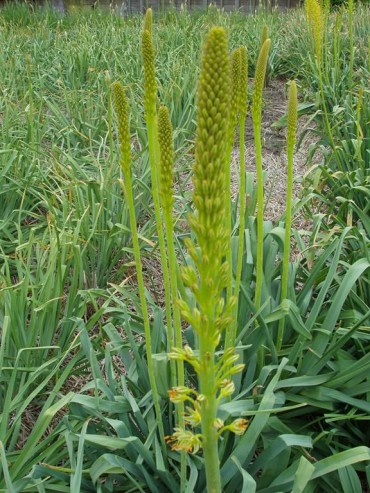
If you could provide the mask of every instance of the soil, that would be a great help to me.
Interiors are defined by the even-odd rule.
[[[264,104],[262,118],[262,132],[263,168],[266,173],[265,192],[265,205],[264,218],[276,223],[285,214],[287,179],[286,130],[272,127],[274,123],[287,113],[287,85],[285,80],[273,79],[264,90]],[[297,198],[300,194],[302,179],[306,172],[306,162],[309,146],[314,142],[309,134],[303,141],[299,149],[295,149],[293,173],[294,178],[293,197]],[[250,114],[247,119],[245,137],[245,150],[246,170],[255,173],[255,153],[252,122]],[[236,198],[238,187],[239,150],[235,148],[232,155],[232,196]],[[307,119],[301,117],[298,121],[297,138],[301,134],[305,127]]]

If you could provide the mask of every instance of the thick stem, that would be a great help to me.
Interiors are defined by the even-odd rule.
[[[202,433],[204,442],[203,447],[206,475],[208,493],[221,493],[221,485],[220,466],[218,452],[218,437],[217,430],[214,425],[217,414],[215,367],[215,350],[210,336],[206,333],[200,337],[200,373],[199,377],[200,385],[200,390],[204,397],[202,404]]]

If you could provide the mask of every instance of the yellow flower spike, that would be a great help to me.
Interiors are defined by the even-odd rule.
[[[297,119],[297,109],[298,105],[297,94],[297,87],[295,81],[291,81],[289,91],[288,113],[287,132],[287,191],[286,206],[284,251],[281,284],[281,305],[283,306],[284,301],[287,297],[290,253],[291,233],[292,211],[293,179],[293,161],[294,147],[296,139]],[[276,347],[279,352],[283,344],[285,320],[283,316],[279,322]]]
[[[131,146],[130,142],[129,105],[127,97],[123,88],[120,82],[116,82],[112,84],[112,95],[114,108],[117,114],[118,128],[118,136],[120,144],[121,159],[120,162],[122,168],[128,169],[131,164]]]
[[[221,250],[225,247],[225,239],[223,233],[225,217],[225,206],[224,201],[220,199],[220,192],[225,188],[225,163],[229,120],[230,90],[228,44],[225,31],[220,28],[213,28],[210,32],[205,43],[202,61],[202,67],[198,89],[198,106],[197,131],[195,147],[195,160],[193,181],[194,185],[193,201],[197,211],[197,216],[190,222],[196,234],[202,253],[207,252],[208,257],[212,259],[212,263],[219,262],[225,252]]]
[[[254,83],[253,100],[251,110],[253,122],[253,128],[255,147],[257,179],[257,243],[256,276],[255,301],[256,308],[259,309],[261,304],[263,275],[263,244],[264,228],[263,223],[264,217],[264,192],[263,177],[262,154],[261,132],[262,110],[262,102],[265,77],[271,40],[267,39],[264,43],[260,51],[257,62]],[[259,355],[259,363],[262,364],[263,354],[262,346]]]
[[[161,106],[158,113],[158,133],[160,149],[160,171],[159,176],[160,180],[160,194],[162,207],[164,208],[166,214],[172,214],[173,200],[173,135],[172,126],[168,109],[164,106]]]
[[[152,9],[150,8],[149,7],[146,11],[144,19],[144,26],[143,31],[148,31],[151,36],[152,32],[153,16],[153,14]]]
[[[320,2],[317,0],[305,0],[305,8],[307,20],[312,33],[315,45],[315,49],[318,62],[321,62],[322,56],[322,46],[324,30],[324,20],[322,8]]]
[[[144,76],[145,110],[147,117],[154,118],[156,114],[156,100],[157,88],[155,76],[155,54],[151,34],[148,30],[145,30],[142,35],[142,51],[144,70]]]
[[[287,133],[287,147],[290,149],[294,148],[295,143],[296,139],[298,102],[297,97],[297,86],[295,81],[290,81],[289,95],[288,110]]]
[[[156,375],[153,364],[151,331],[149,317],[148,308],[145,293],[145,289],[138,233],[133,194],[133,189],[131,177],[131,158],[129,120],[129,107],[127,97],[120,83],[117,82],[112,85],[112,98],[118,118],[118,130],[121,153],[121,158],[120,163],[124,176],[124,180],[119,180],[123,189],[126,201],[129,210],[130,224],[137,275],[139,294],[141,304],[146,345],[148,372],[149,380],[152,392],[154,406],[161,442],[164,457],[167,458],[164,430],[156,380]]]
[[[231,139],[233,140],[234,133],[235,127],[238,121],[239,104],[239,90],[240,86],[241,66],[241,56],[240,49],[238,48],[231,53],[231,104],[230,119],[231,123],[230,125]]]
[[[238,95],[238,110],[241,118],[245,118],[247,110],[248,98],[248,59],[247,52],[246,48],[243,46],[239,48],[240,52],[240,75]]]
[[[257,62],[256,66],[254,82],[254,88],[252,105],[251,109],[253,120],[261,121],[261,114],[263,91],[264,83],[269,52],[271,41],[269,38],[264,43],[260,51]]]

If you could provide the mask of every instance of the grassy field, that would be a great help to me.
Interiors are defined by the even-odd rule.
[[[369,492],[370,476],[370,254],[370,9],[365,3],[326,11],[314,0],[308,0],[305,9],[285,13],[227,14],[212,7],[205,13],[168,12],[155,15],[151,41],[149,20],[144,24],[155,51],[156,86],[148,84],[150,57],[143,65],[142,48],[143,16],[123,19],[96,11],[77,16],[11,5],[0,10],[0,210],[0,492],[186,492],[221,491],[209,481],[221,471],[222,492]],[[258,80],[264,86],[260,48],[266,51],[267,81],[286,81],[291,100],[290,113],[276,120],[275,128],[288,128],[288,159],[280,164],[290,170],[294,140],[297,148],[308,134],[312,143],[307,153],[307,168],[300,198],[290,202],[292,177],[288,180],[285,213],[271,222],[263,214],[268,177],[261,152],[261,130],[268,107],[258,95]],[[225,126],[213,115],[206,135],[196,108],[202,108],[200,73],[202,45],[213,26],[224,27],[235,75],[223,82],[208,80],[203,105],[230,107]],[[210,453],[205,403],[214,400],[220,435]],[[211,392],[197,366],[202,364],[211,353],[214,375],[223,376],[218,391]],[[248,163],[256,172],[244,172],[245,139],[254,139],[256,162]],[[168,108],[174,134],[160,122],[158,138],[156,116],[160,103]],[[230,150],[237,156],[237,191],[230,200]],[[130,123],[126,122],[127,111],[117,104],[117,80],[122,83],[130,109]],[[295,136],[294,78],[298,89],[298,121],[305,120],[304,132]],[[182,442],[174,429],[184,423],[183,402],[191,427]],[[214,177],[207,158],[225,165]],[[233,49],[246,47],[248,66],[243,65],[243,53]],[[207,198],[208,213],[201,213]],[[209,460],[216,449],[217,460]]]

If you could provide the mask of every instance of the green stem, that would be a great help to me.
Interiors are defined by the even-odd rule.
[[[256,121],[253,125],[255,149],[257,178],[257,244],[256,267],[256,280],[255,303],[257,310],[258,310],[261,304],[263,276],[263,245],[264,223],[264,192],[263,175],[262,154],[261,131],[261,123]]]
[[[172,274],[170,283],[171,287],[171,292],[173,311],[175,338],[175,346],[178,348],[182,348],[181,315],[176,301],[178,297],[177,276],[177,262],[173,240],[174,236],[174,229],[171,211],[167,211],[164,207],[163,212],[165,223],[166,234],[168,253],[169,265],[169,269]],[[180,490],[181,492],[185,491],[186,483],[186,451],[181,451],[181,461]],[[185,386],[184,363],[182,360],[177,360],[177,386]],[[179,428],[185,429],[184,412],[184,403],[180,402],[177,407]],[[172,359],[170,364],[175,363]]]
[[[151,171],[152,191],[155,214],[160,251],[161,263],[163,274],[165,293],[165,304],[167,328],[168,347],[167,348],[168,352],[174,345],[174,338],[171,313],[171,300],[170,279],[166,253],[164,234],[160,209],[159,186],[158,165],[159,167],[159,155],[158,132],[156,120],[156,116],[149,116],[147,112],[146,120],[147,124],[149,155]],[[171,370],[171,387],[176,385],[176,375],[173,373],[174,365]]]
[[[226,153],[225,174],[225,215],[226,219],[225,224],[226,233],[228,240],[228,246],[226,254],[226,258],[229,268],[228,282],[226,288],[226,299],[229,300],[232,295],[232,246],[231,248],[232,230],[231,205],[231,155],[234,137],[234,126],[230,131],[230,137]],[[232,328],[231,324],[226,328],[225,341],[225,350],[232,345],[232,336],[231,334]]]
[[[153,366],[151,335],[148,310],[146,301],[141,259],[140,250],[136,220],[135,208],[132,190],[132,183],[130,170],[123,167],[125,183],[120,182],[129,208],[130,222],[134,250],[134,254],[136,266],[140,300],[142,309],[144,328],[146,343],[147,361],[149,380],[152,391],[154,407],[157,418],[157,422],[159,431],[163,456],[167,460],[167,451],[162,416],[159,400],[159,396],[157,388],[155,372]]]
[[[321,101],[324,113],[324,121],[325,125],[332,149],[333,151],[335,148],[334,139],[333,139],[331,127],[330,126],[328,112],[325,97],[323,81],[323,76],[321,66],[319,61],[318,60],[319,81],[320,89]]]
[[[257,181],[257,241],[256,264],[256,277],[255,300],[255,305],[257,312],[261,305],[263,278],[263,262],[264,230],[264,188],[263,177],[262,154],[261,131],[261,122],[253,122],[256,161]],[[258,363],[260,369],[264,366],[264,347],[260,346],[258,353]]]
[[[350,79],[349,88],[349,92],[350,96],[352,95],[353,79],[354,54],[353,25],[353,0],[349,0],[348,5],[348,24],[349,34],[350,52],[350,56],[349,75]]]
[[[281,302],[287,298],[290,251],[291,224],[292,218],[292,204],[293,182],[293,158],[294,142],[293,146],[289,146],[287,154],[288,167],[287,172],[287,190],[286,209],[285,232],[284,247],[283,266],[281,286]],[[285,323],[285,317],[282,317],[279,322],[277,341],[276,348],[278,352],[281,349],[283,340]]]
[[[239,124],[240,131],[239,142],[240,167],[239,202],[239,233],[238,242],[237,265],[235,279],[235,287],[234,292],[237,300],[235,310],[235,320],[232,331],[231,336],[230,346],[236,343],[235,342],[237,329],[237,322],[239,295],[241,280],[243,260],[244,248],[245,211],[246,204],[245,201],[246,182],[245,171],[245,118],[241,117]]]
[[[217,414],[216,385],[215,372],[215,351],[212,339],[208,334],[212,333],[209,326],[207,332],[200,337],[200,374],[199,376],[200,390],[204,397],[201,410],[202,421],[203,449],[208,493],[221,493],[221,485],[220,466],[218,452],[218,437],[217,430],[214,425]],[[212,310],[212,302],[209,306]]]

